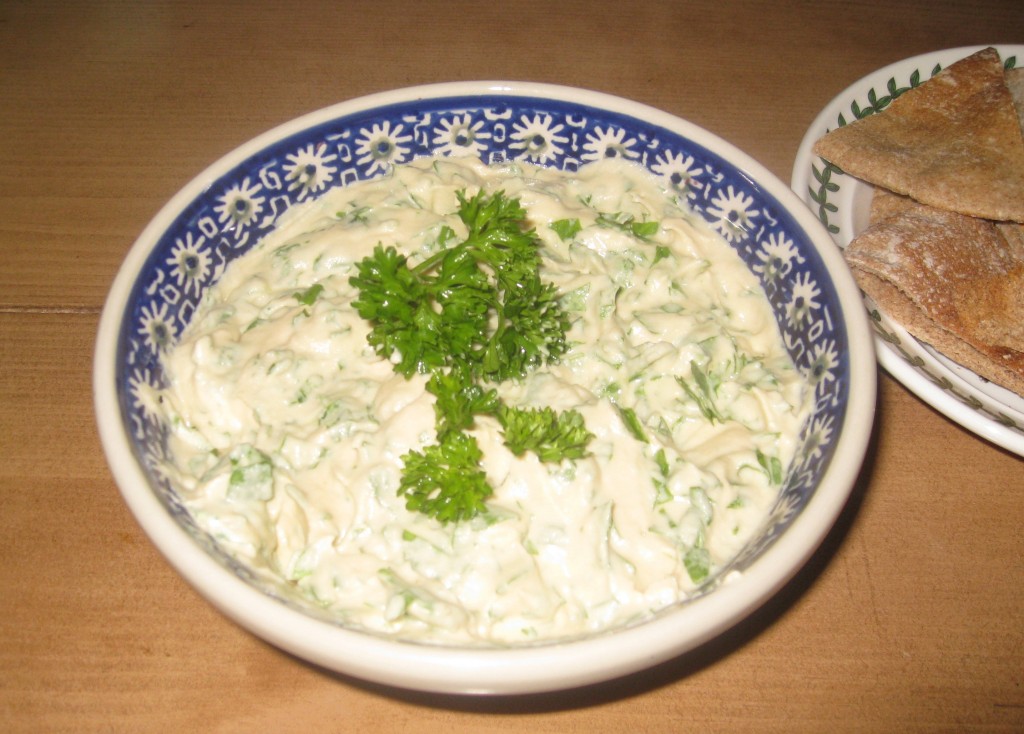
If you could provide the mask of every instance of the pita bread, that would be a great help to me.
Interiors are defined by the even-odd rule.
[[[998,52],[989,47],[955,63],[919,86],[904,93],[883,111],[831,131],[817,141],[814,151],[850,175],[932,206],[992,220],[1024,222],[1024,137]]]
[[[893,216],[899,215],[915,207],[917,203],[911,198],[894,193],[886,189],[876,187],[873,191],[869,213],[869,223],[874,224]]]
[[[874,223],[846,247],[845,256],[862,290],[915,337],[929,343],[945,355],[986,378],[1024,395],[1024,250],[1024,238],[1016,244],[1008,242],[996,223],[922,205],[909,199],[882,192],[873,206]]]
[[[1017,259],[1024,261],[1024,225],[1013,223],[997,223],[997,228],[1006,241],[1008,246]],[[1024,300],[1024,292],[1019,296]]]
[[[922,205],[910,198],[876,187],[873,191],[869,212],[868,225],[872,225],[890,217],[898,215]],[[1004,239],[1011,257],[1024,263],[1024,225],[1011,222],[994,222],[995,226]]]
[[[1024,67],[1010,69],[1005,72],[1005,78],[1018,114],[1018,118],[1022,127],[1024,127]]]
[[[1007,242],[1013,256],[1024,263],[1024,225],[1010,222],[999,222],[996,226]],[[1024,67],[1006,70],[1005,75],[1018,115],[1019,124],[1024,128]],[[1017,298],[1024,298],[1024,293],[1020,293]]]

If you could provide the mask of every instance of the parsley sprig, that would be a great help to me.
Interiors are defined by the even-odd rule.
[[[498,382],[521,377],[548,359],[556,359],[567,351],[565,336],[570,321],[559,305],[556,287],[540,279],[539,241],[533,231],[521,228],[525,213],[517,199],[509,199],[501,191],[489,197],[481,193],[469,199],[459,192],[459,215],[469,231],[465,240],[433,254],[414,266],[393,247],[376,246],[373,255],[362,260],[350,282],[361,291],[354,305],[359,314],[374,325],[368,341],[380,355],[395,361],[397,371],[406,376],[452,366],[464,367],[474,377]]]
[[[477,416],[490,416],[500,423],[507,446],[518,456],[532,450],[545,463],[584,457],[591,437],[578,411],[533,410],[505,406],[492,384],[524,377],[529,371],[561,357],[567,350],[568,316],[561,306],[556,287],[540,278],[540,240],[532,229],[524,229],[525,212],[518,199],[508,198],[502,191],[489,196],[481,192],[470,198],[460,191],[458,215],[468,230],[465,239],[452,245],[454,233],[446,227],[438,241],[442,248],[414,265],[393,247],[376,246],[372,254],[360,261],[350,283],[360,291],[352,306],[371,324],[368,343],[402,375],[430,374],[426,389],[435,396],[436,443],[404,455],[399,491],[410,510],[423,512],[443,522],[467,520],[485,511],[485,501],[493,492],[481,467],[482,453],[476,439],[466,431],[473,427]]]

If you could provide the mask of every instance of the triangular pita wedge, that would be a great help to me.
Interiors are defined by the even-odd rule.
[[[902,94],[883,111],[831,131],[816,142],[815,152],[847,173],[929,205],[987,219],[1024,222],[1024,136],[998,53],[989,47],[955,63],[921,85]]]
[[[897,196],[880,203],[880,207],[892,207],[896,213],[878,220],[849,244],[844,253],[861,288],[879,307],[916,337],[980,375],[1024,396],[1024,299],[1024,242],[1008,243],[998,227],[991,222],[928,207]]]

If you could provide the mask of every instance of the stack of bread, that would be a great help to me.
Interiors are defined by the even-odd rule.
[[[831,131],[817,141],[814,152],[846,173],[874,186],[870,224],[849,243],[844,254],[862,290],[886,313],[915,336],[982,377],[1024,396],[1024,92],[1024,69],[1006,69],[996,49],[988,48],[954,63],[924,83],[903,93],[883,111]]]

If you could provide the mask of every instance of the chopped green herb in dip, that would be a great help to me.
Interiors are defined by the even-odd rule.
[[[384,178],[339,189],[286,213],[275,232],[227,268],[164,363],[169,382],[161,403],[170,432],[166,470],[196,520],[224,549],[289,594],[354,627],[403,638],[450,644],[512,644],[575,636],[635,621],[694,593],[757,534],[780,490],[807,408],[808,389],[785,351],[763,290],[729,245],[645,170],[619,159],[602,160],[569,174],[518,163],[489,166],[472,159],[424,159],[396,169]],[[536,253],[537,263],[502,281],[503,254],[465,255],[478,244],[467,205],[510,206],[506,235]],[[460,320],[439,321],[446,307],[473,328],[459,330]]]

